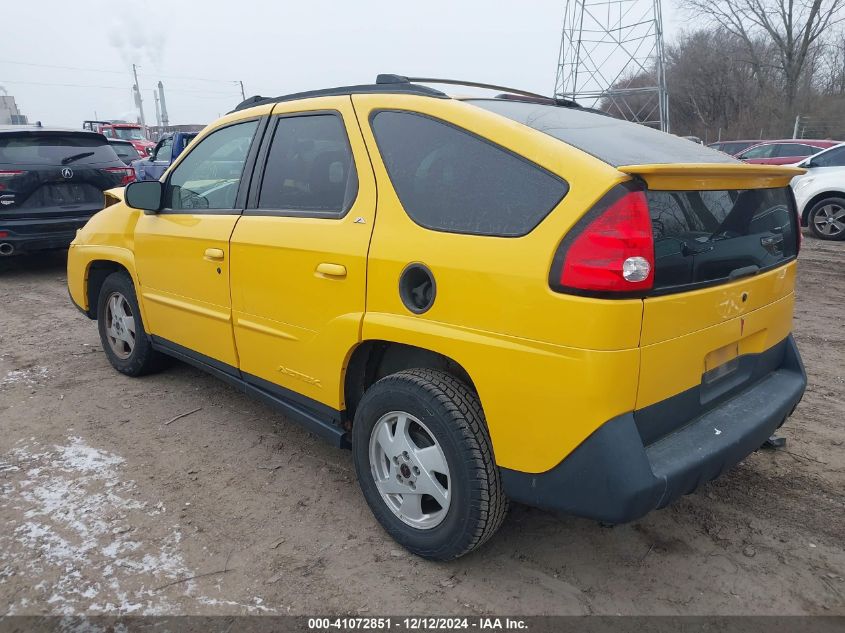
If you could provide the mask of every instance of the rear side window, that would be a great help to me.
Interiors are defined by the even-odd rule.
[[[819,155],[813,158],[813,166],[824,167],[840,167],[845,166],[845,146],[842,146]]]
[[[516,237],[527,234],[544,219],[568,191],[567,182],[524,158],[462,129],[426,116],[407,112],[381,111],[371,120],[379,150],[397,194],[405,210],[414,222],[426,228],[441,231],[467,234]]]
[[[0,164],[61,165],[63,160],[68,164],[78,165],[100,163],[113,163],[118,160],[114,151],[105,139],[98,135],[90,134],[13,133],[8,135],[0,135]]]
[[[289,211],[295,214],[340,216],[350,208],[357,194],[357,176],[351,151],[343,122],[339,115],[331,114],[283,117],[277,120],[270,147],[259,195],[258,205],[260,209]]]
[[[731,155],[738,153],[752,145],[752,143],[744,142],[739,142],[735,143],[727,142],[713,147]]]
[[[778,145],[778,150],[776,156],[781,157],[805,157],[817,153],[822,150],[815,147],[802,144],[791,143],[785,144],[787,143]]]
[[[797,254],[797,237],[796,216],[789,188],[769,189],[704,191],[647,191],[655,243],[655,290],[723,281],[778,266]]]

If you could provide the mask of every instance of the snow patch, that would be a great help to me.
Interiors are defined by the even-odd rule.
[[[95,611],[114,614],[139,613],[150,615],[177,612],[177,608],[154,590],[169,581],[194,575],[185,563],[179,548],[181,533],[176,525],[159,535],[149,535],[155,550],[141,553],[141,544],[133,534],[131,516],[136,513],[151,515],[159,512],[130,497],[136,493],[135,482],[121,480],[120,468],[124,461],[120,456],[92,447],[79,437],[69,437],[65,444],[46,447],[33,443],[16,447],[4,457],[6,481],[0,507],[22,511],[23,520],[13,527],[0,532],[0,584],[13,576],[34,578],[45,575],[49,580],[34,585],[35,595],[50,604],[54,613],[66,615]],[[9,607],[7,614],[19,613],[33,600],[23,597]],[[129,591],[122,588],[128,578],[135,589]],[[193,582],[185,582],[185,591],[193,591]]]
[[[9,386],[19,384],[32,387],[44,380],[49,376],[49,372],[48,368],[40,366],[18,370],[9,371],[6,375],[0,382],[0,387]]]

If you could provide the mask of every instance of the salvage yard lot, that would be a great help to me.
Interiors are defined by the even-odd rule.
[[[134,380],[114,372],[102,353],[95,325],[74,310],[65,287],[64,254],[0,260],[0,604],[6,613],[291,614],[339,613],[374,614],[845,614],[845,326],[845,243],[823,242],[806,238],[799,265],[795,334],[809,374],[808,393],[782,432],[789,439],[785,450],[757,452],[720,480],[633,524],[610,528],[515,505],[500,534],[478,552],[449,565],[423,561],[400,549],[376,524],[359,493],[349,452],[329,447],[287,419],[211,377],[180,363],[158,375]]]

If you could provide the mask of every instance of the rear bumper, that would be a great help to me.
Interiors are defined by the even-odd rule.
[[[0,215],[0,231],[9,234],[5,237],[0,238],[0,243],[7,243],[12,245],[15,254],[28,251],[67,248],[75,236],[78,229],[82,228],[98,210],[94,210],[89,213],[70,217],[66,217],[39,219],[32,218],[22,219],[4,219]]]
[[[792,335],[784,343],[783,358],[779,367],[740,392],[673,432],[647,445],[643,441],[633,413],[624,414],[606,422],[556,467],[544,473],[536,474],[501,469],[505,491],[511,499],[529,505],[612,523],[621,523],[638,519],[654,509],[661,508],[720,475],[759,448],[772,433],[784,423],[802,397],[806,386],[806,374]]]

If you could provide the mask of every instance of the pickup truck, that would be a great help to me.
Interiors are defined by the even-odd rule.
[[[101,133],[109,139],[129,140],[141,156],[148,156],[152,151],[154,144],[146,138],[143,127],[139,124],[117,121],[101,121],[87,120],[83,122],[83,129],[89,130]]]
[[[137,181],[150,180],[158,180],[198,133],[174,132],[162,136],[148,158],[141,159],[133,162],[131,166],[135,169],[135,173]]]

